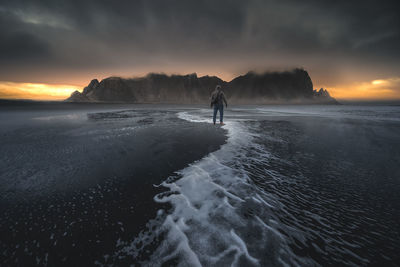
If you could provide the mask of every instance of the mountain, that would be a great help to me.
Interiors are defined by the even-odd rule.
[[[96,79],[92,80],[87,87],[83,89],[82,93],[76,91],[65,101],[76,102],[122,102],[145,103],[208,103],[211,93],[218,84],[221,85],[230,103],[245,104],[284,103],[328,103],[337,104],[336,100],[330,96],[328,92],[322,88],[318,91],[313,89],[313,85],[311,79],[306,71],[302,69],[295,69],[291,71],[281,72],[269,72],[261,74],[251,72],[227,82],[215,76],[203,76],[198,78],[196,74],[182,75],[169,75],[151,73],[144,77],[127,79],[116,77],[112,77],[104,79],[100,82]]]

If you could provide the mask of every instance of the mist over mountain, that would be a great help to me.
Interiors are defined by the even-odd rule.
[[[110,77],[99,81],[94,78],[82,92],[76,91],[65,101],[76,102],[122,102],[145,103],[179,103],[183,104],[196,103],[208,103],[210,98],[211,93],[217,85],[221,85],[230,103],[237,104],[293,103],[322,103],[337,104],[337,101],[329,95],[328,91],[321,88],[320,90],[314,90],[312,81],[307,71],[300,69],[295,69],[291,71],[279,72],[269,72],[261,74],[250,72],[244,75],[235,78],[231,81],[227,82],[215,76],[206,76],[198,77],[196,73],[185,75],[170,75],[150,73],[144,77],[127,79],[118,77]]]

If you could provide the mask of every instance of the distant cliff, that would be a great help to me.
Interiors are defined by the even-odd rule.
[[[83,89],[82,93],[76,91],[65,101],[76,102],[122,102],[145,103],[208,103],[210,95],[217,84],[221,85],[227,97],[229,102],[241,104],[286,103],[328,103],[337,104],[336,100],[331,97],[327,91],[321,88],[319,91],[313,90],[313,84],[306,70],[296,69],[292,71],[282,72],[272,72],[261,74],[250,72],[245,75],[236,78],[229,82],[226,82],[215,76],[207,76],[199,77],[195,74],[185,75],[174,75],[168,76],[164,74],[148,74],[146,77],[127,79],[116,77],[112,77],[104,79],[100,82],[96,79],[92,80],[87,87]]]

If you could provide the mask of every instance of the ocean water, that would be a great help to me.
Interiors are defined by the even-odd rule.
[[[32,112],[28,106],[21,110],[5,109],[1,111],[1,168],[0,179],[1,201],[0,234],[1,262],[5,265],[36,265],[168,266],[399,266],[400,230],[400,106],[253,106],[231,107],[225,111],[225,127],[211,125],[211,110],[201,106],[93,106],[81,108],[51,107]]]

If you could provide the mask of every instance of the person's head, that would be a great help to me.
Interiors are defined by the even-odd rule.
[[[216,88],[217,91],[221,91],[221,86],[219,85],[217,85]]]

